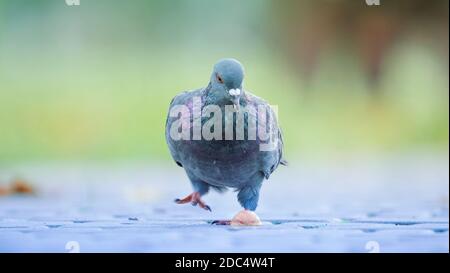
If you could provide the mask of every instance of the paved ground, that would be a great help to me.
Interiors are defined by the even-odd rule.
[[[231,191],[223,195],[212,193],[204,198],[214,211],[208,212],[189,205],[177,205],[172,202],[174,198],[184,196],[190,192],[190,187],[181,169],[174,166],[158,166],[148,163],[108,166],[57,165],[10,167],[0,167],[0,183],[18,175],[34,183],[38,190],[36,196],[18,196],[0,197],[0,252],[100,252],[356,252],[449,252],[448,167],[448,157],[438,158],[434,157],[411,160],[402,157],[380,162],[369,160],[330,161],[319,164],[291,163],[290,167],[282,169],[264,185],[258,212],[264,223],[261,227],[232,227],[211,225],[210,220],[230,218],[240,209],[235,199],[235,193]]]

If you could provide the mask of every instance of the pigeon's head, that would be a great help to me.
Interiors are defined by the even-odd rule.
[[[216,63],[213,70],[211,77],[210,82],[212,89],[210,96],[214,96],[215,101],[221,101],[230,102],[236,107],[234,108],[239,108],[239,100],[243,93],[242,86],[244,75],[244,70],[242,64],[236,60],[231,58],[229,59],[223,59]]]

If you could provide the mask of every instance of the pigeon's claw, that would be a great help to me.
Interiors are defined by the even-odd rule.
[[[175,199],[175,202],[178,204],[182,204],[189,203],[189,202],[194,206],[199,205],[199,207],[209,211],[212,209],[201,200],[201,196],[199,192],[195,192],[182,199]]]
[[[231,225],[231,220],[215,220],[210,223],[213,225]]]
[[[192,195],[194,194],[191,194],[185,197],[186,198],[180,199],[178,198],[174,200],[175,202],[175,203],[179,204],[183,204],[188,203],[192,201]]]

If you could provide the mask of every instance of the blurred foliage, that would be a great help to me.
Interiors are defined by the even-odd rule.
[[[386,21],[379,14],[362,16],[359,11],[370,13],[375,7],[366,7],[363,0],[358,7],[350,7],[346,1],[322,1],[286,2],[263,0],[241,1],[144,1],[82,0],[79,7],[67,7],[63,0],[0,0],[0,163],[36,160],[51,160],[170,159],[164,140],[165,119],[171,98],[179,92],[207,85],[212,66],[219,58],[232,57],[239,59],[246,68],[245,88],[279,106],[279,117],[285,136],[287,158],[338,153],[369,152],[393,152],[423,149],[448,150],[448,1],[434,1],[426,16],[417,16],[423,9],[407,9],[401,6],[385,6],[392,20]],[[374,45],[372,34],[383,41]],[[367,18],[375,18],[375,23],[369,22]],[[376,22],[384,22],[379,28]]]

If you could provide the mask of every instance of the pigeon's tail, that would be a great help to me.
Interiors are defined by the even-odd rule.
[[[280,162],[281,165],[288,166],[288,161],[284,159],[281,159]]]

